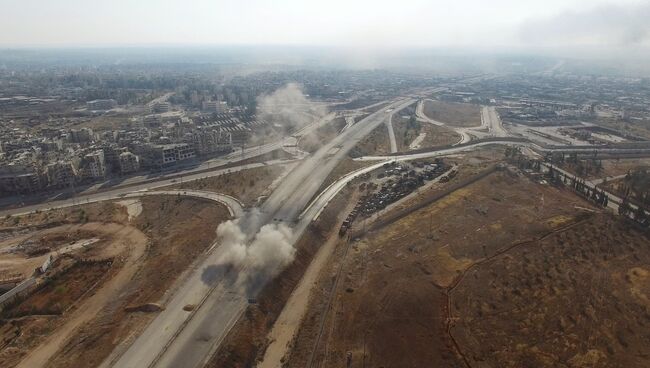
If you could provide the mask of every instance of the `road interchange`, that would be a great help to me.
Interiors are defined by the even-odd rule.
[[[233,197],[227,198],[215,193],[211,199],[226,205],[233,216],[241,218],[247,233],[252,234],[257,232],[261,224],[277,222],[289,224],[293,227],[293,242],[297,241],[311,222],[316,219],[331,200],[351,181],[363,174],[376,169],[389,161],[405,161],[456,154],[491,145],[513,145],[529,148],[537,152],[547,152],[552,150],[530,141],[508,139],[508,134],[493,107],[482,107],[482,126],[475,128],[454,128],[462,137],[456,146],[426,152],[408,153],[400,155],[372,156],[358,158],[364,161],[378,161],[371,166],[355,171],[340,178],[319,194],[318,189],[336,166],[356,144],[381,124],[388,124],[393,114],[416,102],[414,98],[394,99],[385,107],[354,124],[348,124],[340,134],[311,155],[306,157],[283,179],[282,183],[264,202],[255,221]],[[213,284],[207,284],[203,281],[204,271],[215,264],[222,255],[222,249],[215,243],[203,261],[185,281],[163,310],[137,339],[117,356],[113,355],[103,366],[128,367],[194,367],[203,365],[214,352],[248,305],[248,296],[224,282],[218,281]],[[3,214],[21,214],[43,209],[69,207],[80,204],[127,197],[164,194],[206,197],[206,193],[195,191],[143,191],[169,185],[175,181],[166,179],[157,182],[100,193],[81,198],[8,211]],[[240,157],[254,157],[283,147],[285,142],[273,142],[260,147],[248,148]],[[328,122],[335,116],[331,114],[307,126],[312,129]],[[265,164],[251,164],[222,170],[225,173],[261,166]],[[495,137],[490,141],[470,142],[472,136]],[[198,306],[190,311],[184,311],[183,307],[190,304]],[[418,103],[419,119],[427,119]],[[236,159],[239,153],[233,153],[223,160]],[[307,127],[293,135],[300,136],[307,131]],[[428,120],[435,125],[445,124]],[[238,272],[247,272],[245,267]]]

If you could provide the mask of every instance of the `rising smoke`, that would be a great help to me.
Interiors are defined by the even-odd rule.
[[[241,271],[236,281],[236,286],[249,295],[253,295],[268,281],[274,277],[293,261],[296,251],[292,244],[292,232],[290,228],[282,224],[267,224],[261,227],[257,233],[251,237],[247,236],[244,230],[245,226],[238,220],[226,221],[218,226],[217,233],[220,243],[222,254],[216,266],[236,269]],[[258,222],[257,218],[253,218],[246,222],[253,225]],[[259,217],[254,212],[251,217]]]
[[[292,230],[285,225],[273,223],[265,224],[268,216],[261,215],[259,211],[253,210],[247,214],[244,218],[225,222],[218,226],[217,233],[220,243],[221,257],[215,266],[219,269],[240,270],[236,282],[238,287],[249,295],[253,295],[268,281],[274,277],[293,261],[296,251],[292,243]],[[309,101],[297,84],[290,83],[271,94],[261,96],[258,100],[258,116],[276,125],[284,128],[286,132],[292,132],[319,118],[325,116],[328,110],[323,106]]]
[[[528,20],[520,29],[520,38],[527,44],[546,46],[587,45],[629,47],[638,47],[643,44],[648,45],[650,38],[650,3],[642,2],[635,4],[619,4],[613,2],[609,4],[573,11],[565,12],[552,17]]]
[[[327,109],[323,104],[319,104],[309,100],[305,95],[299,85],[295,83],[288,83],[287,85],[270,94],[260,96],[257,100],[257,114],[260,118],[280,127],[284,128],[285,132],[289,133],[301,128],[308,123],[324,116],[327,114]]]

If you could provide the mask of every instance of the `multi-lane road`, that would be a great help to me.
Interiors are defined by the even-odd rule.
[[[400,98],[388,102],[386,106],[356,123],[350,120],[339,135],[312,154],[304,157],[281,182],[253,216],[231,198],[217,196],[212,199],[228,205],[233,216],[241,218],[240,225],[251,238],[264,224],[281,222],[293,227],[293,242],[297,241],[307,227],[346,184],[357,176],[375,169],[388,160],[402,161],[455,154],[488,145],[503,144],[518,145],[539,150],[544,149],[534,143],[510,140],[495,109],[491,107],[481,107],[481,128],[453,128],[461,134],[464,145],[436,151],[396,156],[377,156],[360,158],[364,160],[374,160],[379,162],[340,178],[322,192],[318,192],[325,180],[337,165],[356,144],[381,124],[388,124],[393,114],[416,102],[416,98]],[[165,308],[130,345],[121,346],[103,363],[103,367],[198,367],[207,361],[244,311],[251,295],[246,295],[226,279],[218,277],[224,273],[217,265],[226,251],[215,244],[174,293]],[[158,188],[175,183],[175,179],[160,180],[76,198],[14,210],[0,212],[0,215],[24,213],[36,210],[69,206],[90,202],[145,194],[131,192]],[[263,146],[246,149],[220,159],[219,164],[255,157],[284,147],[287,142],[273,142]],[[301,136],[331,121],[337,115],[332,114],[313,122],[294,135],[293,143]],[[265,164],[250,164],[232,168],[212,170],[208,175],[219,175]],[[467,144],[471,138],[470,133],[483,137],[505,137],[501,140]],[[423,114],[421,102],[417,109],[419,118],[437,125],[446,125],[428,118]],[[189,174],[184,180],[191,180],[206,176],[206,173]],[[206,196],[205,192],[185,191],[185,195]],[[245,276],[249,269],[245,265],[236,271]]]
[[[222,340],[247,306],[247,299],[252,295],[243,295],[241,290],[224,280],[216,280],[215,284],[206,285],[201,279],[206,270],[215,269],[221,256],[222,249],[217,247],[172,298],[166,307],[122,355],[111,364],[116,367],[196,367],[202,365]],[[314,196],[331,171],[359,141],[388,118],[393,113],[415,102],[411,99],[400,99],[392,103],[386,108],[372,114],[345,130],[333,140],[305,159],[285,177],[280,185],[265,201],[255,219],[244,216],[241,223],[247,234],[255,234],[263,224],[281,221],[292,225],[300,213]],[[298,239],[306,226],[294,227],[293,240]],[[198,308],[190,312],[184,311],[183,306],[193,303]],[[245,266],[238,270],[241,275],[250,271]]]
[[[439,126],[444,126],[455,131],[460,137],[459,141],[455,144],[464,144],[470,142],[473,137],[481,138],[494,137],[507,137],[510,135],[504,127],[495,107],[491,106],[481,106],[481,125],[476,127],[455,127],[445,123],[429,118],[424,112],[424,104],[427,100],[420,100],[416,108],[416,115],[419,120],[423,122]]]

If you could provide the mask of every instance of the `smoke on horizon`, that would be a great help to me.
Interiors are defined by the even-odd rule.
[[[257,115],[263,119],[277,126],[281,126],[285,132],[292,132],[301,128],[316,118],[321,118],[329,113],[324,105],[310,101],[297,83],[289,83],[270,94],[260,96],[257,100]]]
[[[527,46],[595,46],[618,47],[639,47],[643,45],[647,46],[650,40],[650,3],[645,2],[636,4],[622,4],[612,3],[578,11],[564,12],[552,17],[531,19],[520,27],[520,38]]]

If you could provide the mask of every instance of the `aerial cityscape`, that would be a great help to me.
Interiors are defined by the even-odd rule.
[[[257,0],[243,4],[144,2],[125,12],[107,4],[29,1],[5,5],[0,35],[0,367],[156,367],[363,368],[367,367],[534,368],[650,367],[650,46],[649,3],[629,1],[594,4],[581,0],[529,2],[463,0],[456,4],[407,0],[401,5],[361,1],[357,4],[281,1],[271,6]]]

